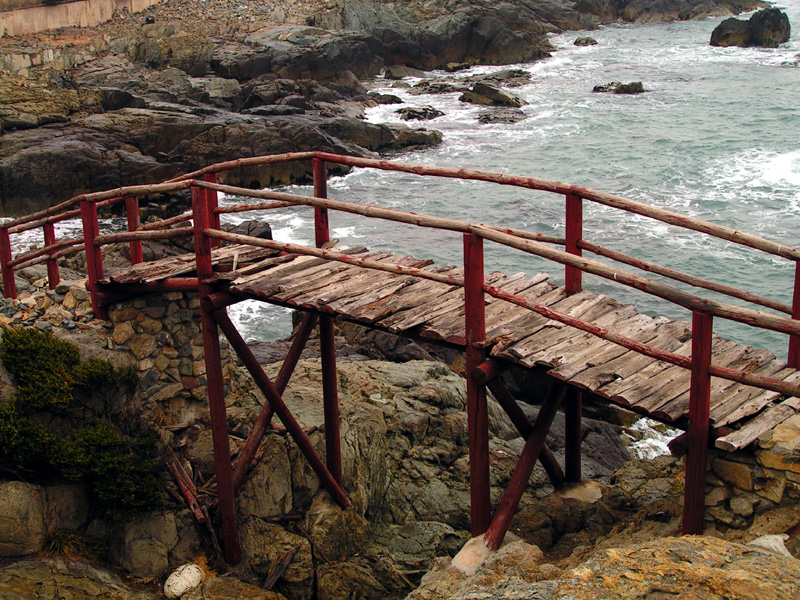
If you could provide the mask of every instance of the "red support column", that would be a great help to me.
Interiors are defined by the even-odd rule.
[[[4,297],[9,298],[16,298],[17,293],[15,280],[14,269],[8,266],[8,262],[12,260],[12,254],[10,242],[10,235],[8,229],[4,227],[0,229],[0,272],[2,273]]]
[[[790,335],[789,343],[788,358],[787,362],[788,366],[796,369],[800,369],[800,336],[794,335]],[[800,320],[800,262],[796,262],[795,276],[792,309],[792,318],[796,320]]]
[[[97,207],[95,203],[83,200],[80,204],[84,238],[88,278],[87,286],[91,294],[91,300],[95,318],[102,319],[107,319],[105,308],[101,305],[99,296],[97,292],[97,282],[103,278],[104,273],[101,248],[94,244],[94,240],[99,234],[99,226],[97,212]]]
[[[467,393],[471,502],[471,527],[473,537],[484,533],[489,525],[491,508],[490,500],[488,425],[488,412],[485,386],[476,384],[472,377],[467,376]],[[485,340],[485,308],[483,290],[484,276],[483,239],[473,234],[464,234],[465,302],[466,373],[471,374],[485,361],[485,350],[478,345]]]
[[[218,192],[215,190],[204,189],[204,190],[210,213],[210,222],[209,227],[215,229],[221,229],[221,219],[219,213],[215,212],[218,207]],[[203,176],[203,180],[212,183],[216,184],[218,180],[216,173],[208,173]],[[223,241],[215,238],[209,241],[212,248],[220,247]]]
[[[546,437],[565,392],[565,386],[557,385],[551,389],[541,407],[534,424],[519,458],[510,482],[499,503],[498,508],[484,537],[484,544],[492,551],[499,549],[527,485],[528,481],[541,452],[545,446]]]
[[[343,485],[342,476],[340,426],[340,418],[338,398],[338,385],[336,369],[336,352],[334,332],[334,321],[332,317],[323,315],[319,320],[324,411],[326,450],[326,463],[329,470],[339,485]],[[318,248],[330,241],[328,214],[327,209],[315,207],[315,243]],[[327,173],[325,161],[314,158],[312,164],[315,197],[327,198]]]
[[[565,234],[566,246],[566,252],[577,256],[581,256],[582,252],[578,245],[582,235],[582,199],[578,196],[568,194],[566,197],[566,230]],[[582,271],[572,266],[565,266],[565,286],[566,292],[570,294],[580,292],[582,288]]]
[[[54,252],[51,252],[47,262],[48,281],[49,289],[55,289],[60,281],[60,274],[57,259],[53,257]],[[44,241],[45,247],[54,245],[56,243],[54,227],[53,223],[46,223],[43,227]]]
[[[206,371],[218,498],[222,529],[223,544],[225,559],[231,564],[238,564],[241,559],[241,554],[233,484],[233,474],[230,451],[224,395],[224,384],[222,374],[219,334],[216,322],[201,302],[201,321]],[[214,289],[206,282],[212,274],[211,248],[207,237],[203,233],[203,229],[210,227],[211,217],[206,195],[199,188],[191,188],[197,273],[201,299],[211,293]]]
[[[578,482],[582,480],[581,456],[582,434],[582,395],[580,391],[574,388],[569,388],[566,394],[564,407],[565,419],[565,482]]]
[[[710,376],[708,372],[711,360],[713,319],[710,315],[694,311],[692,323],[692,364],[689,415],[688,450],[685,460],[685,476],[682,534],[702,534],[704,527],[704,511],[707,459],[707,451],[709,434],[710,386]]]
[[[139,202],[137,197],[127,197],[125,200],[128,231],[133,232],[139,228],[140,223]],[[141,241],[133,241],[129,243],[130,253],[130,264],[133,265],[143,262],[143,250]]]

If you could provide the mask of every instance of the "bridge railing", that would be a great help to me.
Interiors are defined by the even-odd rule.
[[[104,299],[97,283],[104,278],[102,246],[122,242],[130,244],[132,265],[142,260],[142,241],[194,235],[199,278],[179,285],[205,290],[211,270],[211,250],[225,241],[269,248],[282,252],[308,255],[395,273],[412,275],[465,288],[465,343],[467,354],[468,402],[473,408],[477,400],[472,382],[491,369],[485,355],[484,293],[509,302],[639,353],[691,370],[687,487],[701,496],[705,473],[705,449],[709,433],[710,380],[712,376],[800,398],[800,387],[746,371],[735,370],[710,363],[714,316],[790,335],[789,365],[798,369],[800,361],[800,250],[742,232],[610,194],[548,180],[467,169],[442,168],[313,152],[306,152],[244,159],[217,164],[162,184],[129,187],[83,195],[46,210],[0,225],[0,264],[6,297],[15,296],[14,270],[47,260],[51,288],[58,282],[57,257],[86,248],[89,287],[96,316],[103,318]],[[326,163],[441,177],[487,182],[555,193],[564,196],[566,221],[564,238],[349,202],[327,198]],[[580,292],[584,272],[645,292],[692,311],[692,356],[666,351],[488,284],[484,279],[483,250],[484,239],[561,264],[565,270],[565,288],[568,293]],[[748,292],[683,273],[608,249],[584,239],[582,219],[584,201],[589,201],[731,242],[795,262],[794,296],[791,306]],[[464,276],[456,277],[429,270],[353,257],[325,246],[329,241],[328,210],[462,233],[464,240]],[[307,206],[314,208],[316,248],[233,234],[221,230],[221,214],[286,207]],[[217,174],[236,168],[311,159],[314,179],[314,196],[304,196],[269,190],[256,191],[217,183]],[[191,188],[193,213],[142,226],[138,220],[138,199],[149,194],[171,192]],[[661,282],[582,256],[584,251],[685,283],[787,313],[788,317],[699,297]],[[129,232],[102,234],[99,230],[98,209],[125,200]],[[12,257],[10,236],[40,227],[44,229],[45,247]],[[79,216],[83,223],[83,238],[56,241],[53,224]],[[688,520],[684,519],[684,531],[702,529],[702,504],[695,503]],[[220,208],[218,193],[262,201]],[[192,227],[168,228],[191,219]],[[472,499],[477,504],[488,502],[488,498]],[[475,469],[486,471],[486,465],[476,464]]]

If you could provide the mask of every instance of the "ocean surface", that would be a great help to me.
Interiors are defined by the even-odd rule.
[[[433,71],[428,78],[444,80],[518,67],[532,73],[531,84],[511,89],[528,103],[523,109],[529,118],[515,124],[482,125],[476,119],[485,108],[459,102],[457,93],[413,96],[402,85],[419,81],[410,77],[400,84],[380,78],[368,84],[371,90],[398,95],[409,106],[434,106],[446,115],[414,126],[439,129],[445,135],[441,146],[401,155],[396,160],[433,165],[476,168],[546,178],[598,189],[731,227],[797,247],[800,238],[800,0],[775,4],[787,13],[794,28],[789,42],[776,49],[713,48],[707,43],[719,19],[651,25],[613,25],[591,32],[570,32],[550,37],[556,49],[550,58],[535,63],[498,67],[479,67],[454,74]],[[788,261],[587,202],[584,206],[584,238],[639,257],[790,303],[794,269]],[[559,235],[564,232],[564,204],[562,196],[485,184],[362,170],[329,180],[330,197]],[[345,244],[391,249],[454,264],[461,263],[461,236],[336,213],[331,215],[332,235]],[[235,316],[250,339],[273,339],[290,333],[290,321],[285,311],[253,303],[236,307]],[[596,277],[584,276],[585,287],[633,304],[648,314],[690,319],[689,311]],[[563,267],[486,242],[486,270],[548,272],[556,283],[563,283]],[[308,243],[314,238],[310,208],[270,213],[275,239]],[[715,332],[771,351],[784,359],[788,340],[783,335],[715,320]],[[613,81],[642,81],[647,93],[633,96],[592,93],[593,86]],[[377,123],[401,123],[396,104],[369,109],[367,119]],[[579,35],[591,35],[599,44],[579,48],[572,44]],[[310,195],[310,187],[294,186],[288,190]]]

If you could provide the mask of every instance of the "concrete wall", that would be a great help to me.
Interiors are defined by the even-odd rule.
[[[80,0],[56,4],[48,6],[42,5],[42,0],[0,0],[0,35],[18,36],[61,27],[74,26],[88,27],[96,25],[110,19],[115,11],[125,9],[133,13],[141,11],[151,5],[155,4],[160,0]]]

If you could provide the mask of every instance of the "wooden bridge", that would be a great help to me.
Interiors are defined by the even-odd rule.
[[[240,556],[234,499],[274,413],[279,417],[335,501],[347,507],[342,477],[333,318],[462,349],[466,352],[472,531],[494,550],[501,544],[537,459],[541,461],[554,485],[580,480],[581,406],[583,393],[616,404],[685,430],[686,472],[683,533],[701,533],[703,526],[707,447],[738,450],[800,410],[800,251],[755,236],[609,194],[547,180],[464,169],[448,169],[311,152],[244,159],[218,164],[162,184],[130,187],[79,196],[52,208],[0,225],[0,261],[6,297],[15,297],[14,271],[46,261],[51,288],[59,282],[57,258],[86,249],[89,288],[96,317],[104,318],[107,304],[135,295],[164,291],[199,292],[219,500],[226,558],[234,564]],[[486,182],[556,193],[566,200],[565,238],[328,199],[326,163]],[[794,262],[795,280],[792,306],[632,257],[586,240],[581,211],[586,200],[737,244]],[[329,239],[328,214],[330,210],[464,234],[463,266],[434,265],[427,259],[358,248],[339,248]],[[268,378],[227,315],[226,307],[247,298],[303,310],[306,314],[275,382]],[[268,400],[235,465],[230,461],[217,329],[221,329]],[[326,450],[323,461],[281,398],[305,344],[318,322],[321,339]],[[224,232],[219,221],[223,214],[306,206],[314,209],[316,248]],[[486,388],[490,389],[526,441],[509,485],[493,515],[490,501]],[[315,194],[310,197],[271,191],[256,191],[217,184],[217,174],[232,169],[298,160],[311,161]],[[582,290],[583,271],[638,290],[692,311],[692,323],[648,316],[609,297]],[[564,285],[553,284],[546,275],[484,273],[484,239],[564,265]],[[498,377],[510,365],[542,369],[555,381],[533,424],[529,423]],[[715,317],[788,334],[788,361],[777,360],[772,353],[723,339],[711,331]],[[139,221],[138,198],[191,188],[192,212],[142,226]],[[194,236],[195,254],[142,263],[142,240]],[[645,276],[623,270],[618,263],[769,309],[745,308],[691,294]],[[566,415],[565,466],[560,466],[544,442],[554,416],[561,405]],[[125,201],[129,232],[100,234],[97,209]],[[130,243],[131,267],[105,274],[101,251],[102,245]],[[36,228],[44,229],[44,247],[13,256],[10,236]],[[81,217],[83,238],[55,241],[54,223]],[[219,207],[218,193],[251,199],[247,204]],[[584,251],[616,262],[616,266],[583,256]]]

